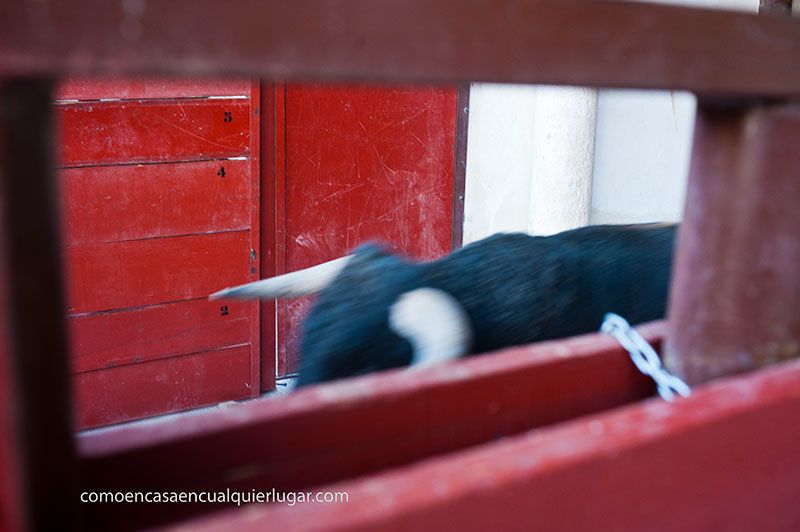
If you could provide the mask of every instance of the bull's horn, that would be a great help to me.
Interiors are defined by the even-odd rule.
[[[349,262],[353,255],[350,255],[298,271],[266,279],[221,290],[209,296],[210,300],[225,298],[246,299],[263,299],[290,298],[319,293],[329,285]]]
[[[411,343],[413,351],[412,366],[422,367],[458,358],[468,353],[472,342],[472,332],[468,316],[458,301],[446,292],[432,288],[421,288],[403,294],[389,310],[389,327],[398,335],[406,339]]]

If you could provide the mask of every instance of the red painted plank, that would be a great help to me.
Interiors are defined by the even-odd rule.
[[[261,239],[261,204],[262,198],[261,185],[262,179],[260,173],[262,116],[261,99],[261,82],[254,78],[249,85],[249,96],[251,104],[249,133],[250,149],[250,195],[248,203],[250,211],[250,270],[251,278],[258,278],[262,258]],[[268,382],[262,383],[261,359],[261,302],[253,299],[250,303],[250,333],[251,355],[250,363],[252,388],[250,397],[258,397],[263,388],[274,388],[274,371],[271,378]]]
[[[250,373],[250,345],[244,345],[180,357],[165,359],[74,375],[73,379],[76,398],[76,415],[78,428],[86,428],[139,418],[232,400],[248,398],[251,394]]]
[[[456,88],[326,86],[288,84],[286,88],[286,156],[285,221],[286,271],[292,271],[343,255],[359,244],[371,239],[380,239],[393,248],[420,258],[431,259],[450,252],[452,239],[454,155],[456,116]],[[279,374],[295,371],[300,324],[307,311],[309,299],[286,302],[286,318],[289,325],[279,368]]]
[[[214,96],[249,96],[250,80],[221,80],[201,79],[195,80],[148,78],[132,78],[106,75],[91,77],[72,77],[61,80],[55,92],[55,100],[75,100],[122,99],[146,99],[191,98]]]
[[[250,227],[251,170],[249,160],[221,160],[214,161],[151,165],[88,167],[64,169],[61,174],[64,209],[64,238],[67,245],[96,243],[242,229]]]
[[[159,98],[155,101],[113,102],[55,106],[61,117],[67,163],[106,165],[68,167],[61,172],[66,262],[70,280],[73,363],[73,372],[85,372],[164,359],[241,344],[257,345],[259,336],[257,303],[228,306],[227,316],[221,316],[220,306],[206,302],[204,296],[233,280],[251,280],[256,277],[259,257],[250,255],[252,243],[258,240],[258,170],[259,109],[251,106],[253,85],[248,81],[165,81],[153,79],[133,80],[108,77],[68,81],[62,88],[76,98]],[[251,348],[248,381],[253,396],[259,392],[259,351]],[[171,96],[207,96],[240,94],[243,98],[215,100],[166,100]],[[215,154],[227,158],[192,162],[171,162],[187,159],[204,159]],[[166,403],[150,411],[171,411]],[[161,164],[130,164],[151,161]]]
[[[125,311],[109,312],[71,317],[72,372],[82,372],[113,367],[211,350],[250,342],[250,303],[220,303],[199,299]]]
[[[275,181],[275,230],[274,239],[275,261],[275,274],[286,273],[286,215],[287,211],[286,204],[287,197],[286,192],[286,155],[286,83],[277,83],[276,87],[275,100],[275,134],[276,144],[274,177]],[[288,326],[286,316],[287,300],[278,300],[275,307],[277,344],[276,349],[276,375],[281,378],[287,374],[286,363],[286,347]]]
[[[685,531],[791,531],[800,529],[800,507],[796,502],[800,487],[798,442],[800,435],[800,360],[741,377],[725,379],[696,390],[692,397],[672,403],[656,399],[442,457],[363,479],[317,488],[348,493],[349,504],[256,505],[181,524],[183,529],[225,531],[256,530],[322,530],[355,531],[455,530],[648,531],[680,530]]]
[[[635,401],[652,394],[652,383],[642,376],[612,338],[589,334],[562,342],[548,342],[469,359],[420,372],[395,371],[309,388],[280,399],[263,400],[237,406],[235,412],[208,412],[172,422],[114,428],[101,434],[82,434],[78,440],[85,462],[87,485],[113,489],[248,489],[256,487],[296,489],[370,473],[582,415]],[[88,507],[94,521],[106,528],[155,523],[177,509],[138,511],[135,505],[97,506]],[[647,338],[654,341],[663,328],[661,324],[641,327]],[[234,449],[235,453],[220,453],[219,449]],[[212,511],[208,506],[193,511]]]
[[[250,236],[248,231],[229,232],[65,247],[68,294],[68,312],[72,314],[142,306],[195,298],[203,298],[222,287],[246,282],[253,277],[250,271]]]
[[[210,159],[249,155],[250,100],[185,100],[162,102],[116,102],[57,105],[61,128],[61,164],[68,167],[89,165]]]
[[[262,185],[259,212],[260,219],[256,223],[260,230],[260,278],[273,277],[277,271],[278,258],[277,239],[278,215],[279,211],[277,207],[278,187],[277,173],[278,145],[283,146],[282,137],[278,136],[279,123],[276,103],[279,90],[282,94],[282,84],[264,81],[261,85],[259,130],[260,136],[260,162],[258,171]],[[277,304],[275,300],[260,301],[260,347],[261,381],[262,391],[270,391],[275,389],[277,362],[276,355],[277,347],[276,320]]]

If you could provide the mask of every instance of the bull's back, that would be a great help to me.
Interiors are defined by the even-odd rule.
[[[664,317],[676,225],[643,224],[639,225],[590,226],[547,237],[534,237],[522,234],[500,234],[466,247],[431,265],[428,283],[450,293],[464,306],[472,322],[476,340],[473,351],[480,352],[517,344],[574,335],[597,330],[604,314],[611,311],[622,314],[634,324]]]

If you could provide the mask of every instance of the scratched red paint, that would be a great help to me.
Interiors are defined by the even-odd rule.
[[[196,235],[73,246],[64,248],[68,265],[68,303],[70,313],[83,313],[143,306],[187,299],[205,298],[220,287],[243,283],[250,279],[249,231],[237,231]]]
[[[285,269],[291,271],[340,256],[362,243],[373,239],[385,242],[389,247],[419,258],[433,259],[450,251],[452,226],[456,90],[452,88],[330,86],[287,84],[285,96]],[[279,360],[279,374],[295,371],[299,326],[311,300],[303,299],[285,303],[286,334]]]
[[[217,160],[200,162],[70,168],[62,171],[62,196],[65,207],[64,238],[67,245],[99,243],[116,241],[246,229],[250,227],[251,168],[248,160]]]
[[[349,503],[317,504],[256,504],[181,523],[179,530],[223,532],[285,530],[402,532],[410,530],[507,531],[692,531],[796,531],[800,522],[800,506],[796,503],[800,487],[798,440],[800,436],[800,361],[796,360],[778,366],[718,382],[695,390],[691,397],[671,403],[655,398],[419,462],[406,467],[389,469],[364,477],[314,487],[313,491],[347,492]],[[467,380],[463,397],[472,395]]]
[[[249,304],[232,302],[211,302],[204,299],[198,299],[112,312],[90,314],[70,317],[73,372],[81,372],[172,357],[211,350],[223,346],[247,344],[250,340],[250,324],[251,316]]]
[[[594,334],[565,340],[517,347],[489,356],[474,357],[414,374],[399,370],[309,388],[276,400],[258,401],[238,406],[236,411],[209,411],[191,419],[178,419],[169,424],[120,426],[100,434],[84,434],[77,439],[83,455],[88,488],[134,490],[157,484],[160,489],[176,491],[225,488],[246,490],[263,487],[292,491],[378,472],[497,440],[515,434],[633,402],[653,394],[653,384],[631,364],[626,352],[610,337]],[[214,505],[204,505],[190,509],[183,505],[166,505],[144,512],[136,505],[93,505],[87,509],[99,530],[146,527],[179,513],[215,511]],[[663,332],[663,323],[643,325],[640,332],[653,343]],[[237,452],[218,452],[234,448]]]
[[[257,395],[259,390],[258,309],[254,303],[208,302],[205,297],[222,286],[256,279],[259,259],[250,252],[258,247],[258,149],[259,118],[255,111],[254,84],[235,81],[126,80],[112,77],[95,80],[73,79],[62,85],[57,95],[62,98],[144,98],[109,102],[60,103],[56,107],[61,133],[61,177],[67,294],[78,427],[83,428]],[[243,97],[205,100],[204,95]]]
[[[217,350],[116,367],[102,370],[79,373],[73,376],[78,426],[85,428],[154,415],[187,408],[187,405],[200,406],[217,403],[228,400],[245,398],[252,395],[250,380],[250,346],[225,347]]]
[[[99,102],[57,106],[57,117],[62,132],[61,163],[66,167],[101,164],[130,164],[136,162],[152,162],[208,159],[249,155],[250,105],[249,100],[202,100],[187,99],[151,102]]]

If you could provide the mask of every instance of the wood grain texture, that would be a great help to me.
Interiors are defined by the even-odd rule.
[[[681,225],[673,272],[669,309],[670,331],[664,354],[665,365],[692,385],[733,373],[747,371],[800,356],[800,277],[796,274],[800,259],[800,211],[797,207],[800,188],[800,105],[778,104],[742,108],[723,108],[707,105],[698,106],[684,220]]]
[[[72,314],[137,307],[189,299],[204,298],[222,287],[245,283],[252,279],[250,255],[250,236],[248,231],[230,232],[74,246],[65,248],[68,276],[68,312]]]
[[[9,519],[28,530],[76,529],[79,523],[79,509],[77,503],[78,472],[70,417],[72,401],[68,378],[68,342],[63,316],[65,284],[61,267],[57,187],[53,165],[53,113],[49,105],[52,87],[47,80],[0,80],[0,214],[3,218],[0,257],[4,295],[0,315],[8,336],[0,339],[5,351],[4,368],[14,381],[6,392],[11,394],[2,408],[11,410],[5,419],[13,424],[13,447],[7,448],[11,458],[16,460],[15,498]]]
[[[250,354],[246,383],[251,397],[259,394],[259,321],[257,304],[212,304],[204,298],[223,286],[257,279],[259,259],[259,124],[257,88],[251,81],[127,79],[109,76],[96,79],[71,79],[61,86],[59,97],[70,99],[124,99],[119,101],[62,102],[55,107],[61,126],[61,188],[64,211],[65,258],[69,291],[67,307],[73,349],[72,370],[80,375],[73,379],[79,397],[92,397],[77,406],[76,415],[83,427],[183,409],[206,404],[213,398],[191,393],[192,379],[177,380],[170,396],[164,389],[153,395],[145,406],[127,408],[142,401],[135,386],[114,386],[113,378],[140,380],[145,373],[130,366],[165,367],[167,372],[177,371],[171,364],[197,374],[222,370],[217,362],[208,365],[196,354],[245,345]],[[224,372],[210,378],[218,391],[212,400],[228,400],[243,397],[231,380],[224,395]],[[181,357],[196,361],[191,365],[178,361]],[[87,373],[109,371],[106,377]]]
[[[249,229],[251,225],[251,163],[247,160],[223,160],[201,162],[71,168],[61,171],[62,200],[65,206],[64,225],[64,239],[66,245],[93,244],[130,240]]]
[[[312,0],[249,2],[245,0],[230,0],[223,11],[214,0],[178,0],[126,9],[103,0],[84,0],[68,3],[6,2],[0,12],[0,75],[43,73],[69,75],[103,72],[112,73],[199,76],[241,75],[275,79],[381,80],[431,82],[483,81],[688,90],[703,94],[784,96],[800,94],[800,20],[680,7],[598,0],[589,2],[582,0],[412,0],[400,3],[393,0]]]
[[[250,156],[248,161],[250,174],[249,189],[250,193],[246,203],[249,208],[250,237],[249,246],[249,272],[251,279],[259,279],[262,251],[261,246],[262,218],[261,214],[262,192],[263,181],[261,175],[261,133],[262,129],[261,82],[257,79],[251,79],[249,86],[249,134]],[[274,388],[275,374],[264,383],[261,382],[263,373],[261,369],[262,360],[267,359],[267,366],[274,366],[274,354],[269,352],[262,356],[261,336],[262,332],[261,319],[261,301],[252,299],[249,303],[250,346],[251,350],[250,367],[250,398],[260,397],[262,388]]]
[[[789,531],[800,528],[800,510],[795,501],[800,488],[798,441],[800,437],[800,362],[796,361],[737,378],[729,378],[696,390],[691,397],[670,404],[658,398],[561,424],[365,478],[315,488],[349,494],[349,504],[261,504],[183,523],[181,530],[322,530],[355,531],[455,530],[650,531],[676,530]]]
[[[27,512],[29,508],[29,494],[19,488],[27,483],[26,476],[29,472],[22,466],[24,453],[22,417],[23,411],[17,403],[23,399],[18,388],[24,381],[18,377],[15,368],[18,363],[13,357],[15,356],[13,339],[10,333],[13,325],[13,308],[8,302],[8,288],[14,282],[7,272],[11,259],[6,245],[8,232],[5,215],[8,210],[6,203],[8,199],[6,184],[0,174],[0,185],[3,189],[0,193],[0,530],[12,532],[21,532],[26,529]],[[0,147],[0,165],[6,167],[7,148]]]
[[[275,276],[278,270],[278,204],[278,145],[283,146],[283,136],[278,137],[278,83],[263,81],[260,86],[260,118],[259,123],[260,155],[258,172],[260,176],[261,189],[258,224],[260,228],[260,278],[267,278]],[[277,301],[259,301],[260,325],[260,363],[262,392],[274,391],[277,372]],[[282,83],[279,90],[283,94]]]
[[[641,375],[613,339],[594,334],[558,342],[546,342],[473,358],[420,372],[398,370],[310,388],[276,400],[256,401],[226,412],[207,412],[170,422],[110,429],[100,434],[82,434],[79,439],[89,486],[102,486],[106,489],[300,489],[370,473],[442,454],[642,399],[653,393],[653,384]],[[190,512],[213,512],[212,506],[151,508],[145,514],[134,505],[93,505],[91,518],[101,528],[146,526]],[[643,333],[651,340],[656,340],[664,325],[642,326]],[[236,449],[236,452],[218,452],[222,449]]]
[[[240,345],[207,352],[157,360],[96,371],[80,373],[73,376],[76,399],[77,428],[86,428],[213,404],[226,401],[251,397],[250,363],[251,351],[249,345]]]
[[[60,161],[66,167],[79,166],[215,159],[249,155],[250,104],[248,100],[190,100],[147,102],[104,102],[61,105],[56,107],[61,130]]]
[[[457,89],[453,87],[368,86],[287,84],[285,94],[285,239],[278,244],[285,246],[285,271],[294,271],[345,255],[362,243],[376,241],[412,257],[429,260],[439,257],[451,251],[452,233]],[[305,298],[279,302],[279,321],[286,320],[284,341],[280,345],[278,371],[280,375],[296,372],[301,324],[313,300]]]
[[[251,341],[250,323],[253,318],[249,303],[228,302],[222,303],[198,299],[121,311],[95,313],[70,317],[69,321],[72,350],[72,372],[83,372],[173,357],[235,345],[245,344]]]

